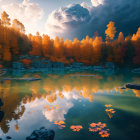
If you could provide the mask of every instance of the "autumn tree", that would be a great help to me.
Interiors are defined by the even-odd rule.
[[[102,37],[96,37],[93,42],[93,49],[92,62],[94,64],[96,64],[100,62],[102,56],[101,52],[103,41],[102,42]]]
[[[10,19],[8,14],[4,11],[1,15],[1,21],[2,25],[6,26],[10,26]]]
[[[134,33],[131,39],[133,41],[138,41],[139,40],[140,42],[140,28],[139,26],[137,33],[135,35]]]
[[[22,33],[25,33],[25,28],[23,24],[19,21],[16,19],[14,19],[12,25],[13,28],[18,31]]]
[[[72,44],[73,48],[73,54],[76,61],[79,61],[80,59],[80,41],[76,38],[75,38]]]
[[[139,65],[140,65],[140,27],[139,27],[137,32],[136,33],[135,35],[134,33],[131,39],[132,43],[134,47],[135,55],[133,59],[133,63]]]
[[[124,41],[124,36],[122,32],[120,32],[118,37],[118,41],[119,43],[123,43]]]
[[[29,53],[33,55],[41,56],[42,52],[42,38],[39,33],[38,31],[36,34],[36,36],[32,36],[31,40],[32,44],[32,51]]]
[[[49,57],[53,55],[53,39],[52,41],[48,35],[43,35],[42,42],[42,50],[45,57]]]
[[[65,49],[65,54],[66,58],[72,58],[74,54],[73,53],[72,40],[70,40],[66,39],[64,43]]]
[[[64,57],[64,42],[63,38],[59,38],[57,35],[54,40],[54,56],[57,57]]]
[[[110,21],[108,25],[107,24],[107,29],[105,31],[106,37],[107,37],[111,40],[113,40],[115,36],[116,31],[116,27],[114,27],[115,23],[111,21]]]

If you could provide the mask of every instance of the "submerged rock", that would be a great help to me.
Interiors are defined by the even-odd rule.
[[[9,136],[7,136],[6,139],[13,139]]]
[[[41,128],[39,129],[41,130],[34,130],[32,134],[30,135],[32,136],[26,137],[26,140],[54,140],[55,132],[52,130],[48,130],[44,127],[43,127]]]
[[[125,85],[127,87],[125,88],[133,89],[140,90],[140,85],[136,84],[133,84],[129,83]]]

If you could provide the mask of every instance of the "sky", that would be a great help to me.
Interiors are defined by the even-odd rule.
[[[99,35],[104,36],[104,32],[109,21],[114,21],[118,32],[122,31],[126,35],[135,33],[140,25],[140,0],[0,0],[0,12],[5,11],[8,13],[11,19],[15,18],[21,21],[25,26],[27,35],[29,33],[35,34],[38,30],[42,34],[47,34],[53,38],[56,36],[62,37],[65,39],[67,38],[72,39],[76,37],[79,39],[81,39],[87,35],[91,37],[94,35],[94,32],[98,31]]]

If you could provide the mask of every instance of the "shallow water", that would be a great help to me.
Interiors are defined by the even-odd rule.
[[[136,90],[121,90],[117,87],[120,87],[127,83],[135,83],[140,84],[140,75],[121,71],[122,72],[110,73],[86,72],[64,73],[59,72],[59,75],[57,72],[52,74],[34,73],[35,74],[28,73],[21,75],[16,72],[11,74],[7,74],[5,77],[19,78],[23,77],[27,78],[32,77],[41,78],[41,81],[25,81],[7,80],[0,83],[0,97],[4,105],[0,108],[4,113],[4,117],[1,118],[0,127],[0,137],[4,139],[7,136],[11,136],[13,140],[25,140],[34,130],[38,129],[43,126],[48,129],[53,129],[55,132],[55,140],[90,140],[94,139],[125,140],[137,140],[140,135],[140,126],[139,128],[140,120],[140,91]],[[101,130],[97,132],[93,132],[89,131],[90,124],[93,123],[99,123],[97,122],[105,123],[106,127]],[[73,131],[69,128],[73,125],[79,125],[83,128],[78,132]],[[99,132],[108,129],[109,137],[102,138]],[[59,125],[54,124],[55,121],[65,121],[65,128],[62,129]],[[105,109],[113,109],[114,112],[108,111]],[[113,106],[110,107],[105,107],[109,104]],[[15,73],[17,74],[15,77]]]

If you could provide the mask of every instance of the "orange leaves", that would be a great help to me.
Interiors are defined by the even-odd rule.
[[[47,111],[50,111],[55,110],[59,108],[59,106],[57,104],[55,107],[47,105],[45,107]]]
[[[73,132],[74,131],[78,132],[82,129],[83,129],[82,125],[74,125],[70,126],[70,130],[71,128]]]
[[[103,138],[111,136],[110,135],[107,130],[103,130],[99,132],[99,135]]]
[[[115,109],[107,109],[104,111],[109,112],[111,112],[113,115],[116,111],[113,110]]]
[[[65,122],[64,121],[60,121],[56,120],[58,121],[54,121],[54,125],[55,124],[59,126],[59,127],[57,128],[62,129],[66,127],[65,125]]]
[[[54,121],[54,124],[59,125],[64,125],[66,123],[63,121]]]
[[[78,132],[82,129],[83,129],[82,125],[71,125],[70,128],[72,131]],[[58,121],[54,121],[54,124],[60,126],[57,128],[62,129],[66,127],[65,125],[65,122],[64,121],[60,121],[56,120]]]
[[[107,107],[107,109],[105,109],[105,110],[110,119],[113,117],[113,114],[116,112],[114,109],[111,109],[110,107],[112,107],[112,105],[109,104],[107,105],[106,103],[105,107]],[[108,109],[109,108],[109,109]]]
[[[118,41],[119,43],[123,43],[124,41],[124,37],[122,32],[120,32],[118,37]]]
[[[112,107],[112,105],[110,104],[106,104],[105,107]]]
[[[92,123],[91,122],[90,127],[96,127],[98,125],[96,123]]]
[[[3,25],[5,26],[9,26],[10,24],[10,19],[8,14],[4,11],[1,15],[1,20]]]
[[[14,19],[12,25],[12,27],[16,30],[22,32],[20,33],[25,33],[25,28],[23,24],[19,21],[16,19]]]
[[[139,26],[137,33],[135,35],[134,33],[131,39],[133,41],[135,41],[140,40],[140,28]]]
[[[115,23],[111,21],[110,21],[108,25],[107,24],[107,28],[105,32],[106,36],[110,38],[112,41],[114,39],[116,31],[116,27],[114,27]]]
[[[98,127],[102,128],[106,127],[106,124],[104,123],[98,122],[97,125]]]
[[[104,123],[99,122],[97,123],[92,123],[91,122],[90,127],[95,128],[101,128],[102,129],[106,127],[106,124]]]
[[[104,138],[105,137],[109,137],[110,134],[108,133],[109,129],[103,129],[107,126],[105,125],[107,124],[99,122],[97,123],[91,123],[89,129],[90,132],[98,132],[99,135]]]

